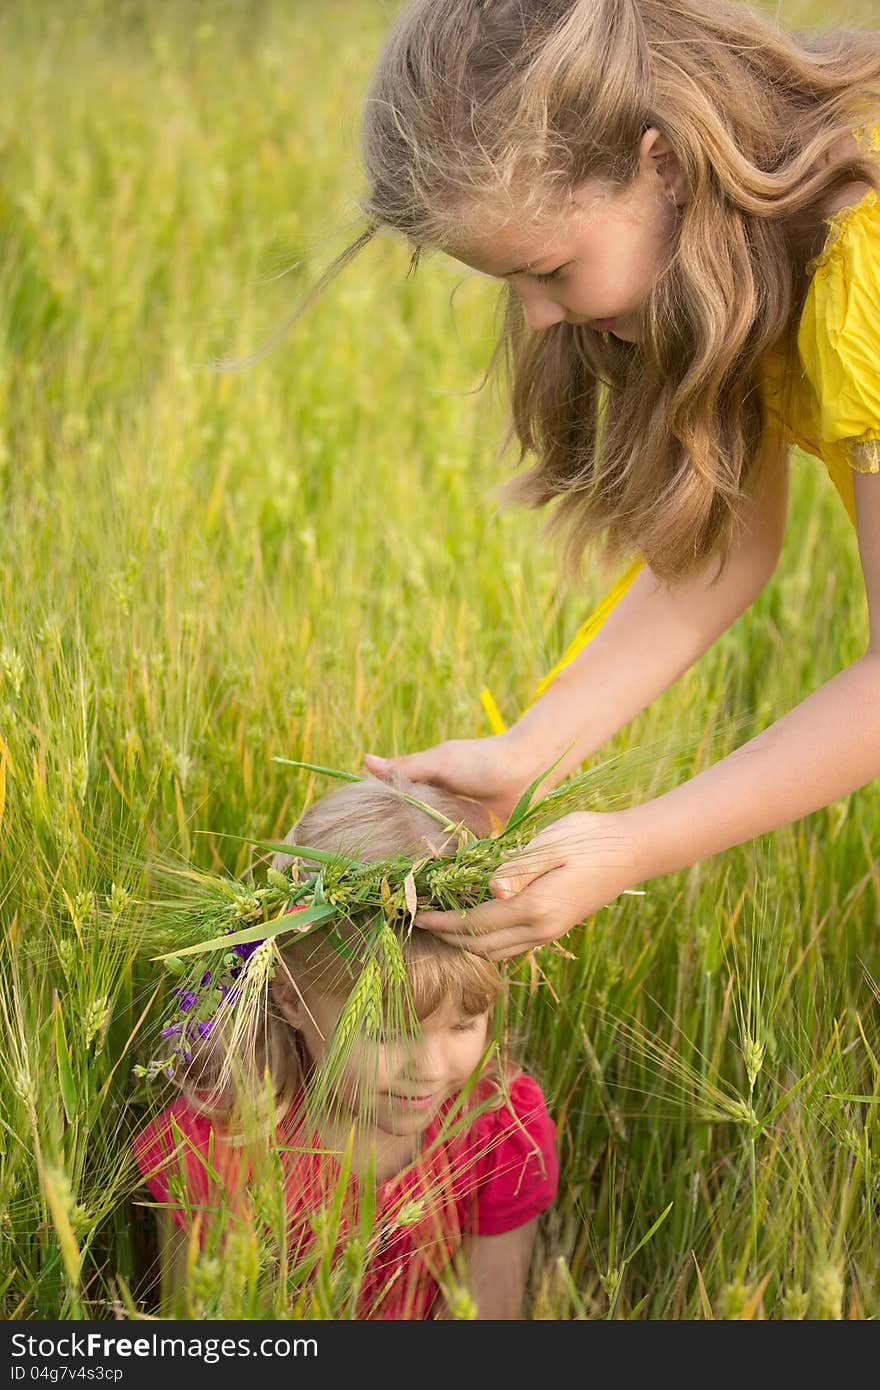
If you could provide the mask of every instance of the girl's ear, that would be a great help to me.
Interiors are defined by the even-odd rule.
[[[276,978],[273,987],[273,996],[277,1008],[287,1022],[296,1029],[301,1029],[306,1013],[302,999],[296,987],[289,980],[280,980]]]
[[[652,178],[661,178],[668,195],[679,207],[688,201],[687,182],[679,160],[668,139],[655,127],[649,127],[644,133],[640,141],[639,152],[640,164]]]

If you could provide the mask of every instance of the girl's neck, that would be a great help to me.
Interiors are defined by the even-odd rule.
[[[348,1146],[352,1124],[355,1130],[351,1156],[351,1173],[360,1180],[367,1176],[372,1162],[375,1182],[384,1183],[396,1176],[412,1163],[422,1148],[423,1135],[390,1135],[372,1124],[340,1115],[321,1117],[316,1126],[318,1137],[323,1147],[332,1152],[343,1153]]]

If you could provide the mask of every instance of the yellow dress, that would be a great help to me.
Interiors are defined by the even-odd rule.
[[[855,518],[852,471],[880,473],[880,197],[870,189],[859,202],[829,218],[830,231],[822,252],[806,267],[811,280],[799,323],[797,346],[802,375],[794,380],[783,380],[779,354],[771,353],[765,359],[765,401],[769,417],[782,429],[787,439],[805,452],[822,460],[853,522]],[[880,129],[878,125],[870,137],[859,131],[854,133],[863,147],[880,151]]]
[[[811,280],[799,322],[797,344],[800,372],[786,377],[783,353],[777,348],[765,355],[762,388],[768,418],[790,443],[823,462],[854,524],[855,518],[852,471],[880,473],[880,198],[872,188],[856,203],[829,218],[829,233],[821,253],[806,267]],[[538,685],[532,698],[536,700],[556,675],[592,637],[641,568],[641,560],[634,561],[575,634],[562,657]],[[494,732],[503,731],[504,723],[488,688],[482,690],[481,699]],[[880,152],[880,124],[870,132],[862,128],[853,132],[861,148]]]

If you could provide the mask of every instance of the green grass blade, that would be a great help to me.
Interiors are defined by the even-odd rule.
[[[297,856],[313,860],[318,863],[343,863],[354,864],[359,861],[349,859],[344,855],[297,845],[291,845],[284,842],[257,840],[245,837],[230,836],[267,853]]]
[[[622,1265],[628,1264],[632,1259],[647,1243],[667,1218],[674,1205],[674,1200],[670,1202],[633,1249],[622,1259]]]
[[[232,947],[236,945],[269,939],[286,931],[296,929],[298,935],[305,935],[301,928],[308,923],[316,925],[337,912],[331,904],[303,910],[295,915],[285,914],[266,923],[261,923],[184,948],[172,951],[150,958],[159,961],[171,958],[180,958]]]
[[[558,765],[570,750],[573,744],[569,744],[563,751],[556,760],[538,775],[522,794],[513,809],[504,828],[504,833],[515,828],[524,819],[537,788]]]
[[[338,769],[331,768],[302,761],[289,759],[278,756],[273,756],[272,761],[281,765],[295,767],[341,780],[352,782],[359,782],[368,779],[363,776],[354,774]]]
[[[755,1132],[756,1136],[785,1109],[791,1100],[802,1088],[810,1078],[806,1073],[787,1091],[783,1095],[767,1114],[756,1122]]]
[[[60,997],[56,992],[54,1002],[54,1036],[60,1094],[68,1123],[73,1123],[77,1112],[77,1094],[70,1061],[70,1054],[67,1042]]]

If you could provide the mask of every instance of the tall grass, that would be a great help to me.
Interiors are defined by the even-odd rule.
[[[492,344],[493,288],[437,257],[408,281],[406,248],[384,240],[373,246],[276,349],[246,370],[218,373],[211,363],[259,347],[350,233],[359,181],[355,136],[358,101],[394,5],[362,0],[70,4],[37,0],[0,14],[0,918],[3,934],[0,1064],[0,1305],[5,1318],[145,1316],[157,1308],[152,1215],[128,1153],[130,1137],[162,1097],[132,1070],[151,1056],[169,985],[136,948],[154,860],[170,853],[236,875],[249,861],[243,837],[279,839],[322,781],[271,761],[276,756],[357,769],[365,750],[404,751],[450,736],[489,733],[477,693],[487,682],[512,721],[604,585],[602,575],[567,593],[529,515],[493,515],[498,402],[474,392]],[[533,1261],[531,1318],[876,1317],[880,1283],[877,788],[871,787],[782,831],[623,897],[512,976],[512,1010],[527,1065],[540,1077],[558,1121],[563,1185]],[[736,746],[861,653],[868,629],[855,538],[819,464],[796,457],[789,537],[774,582],[702,662],[603,751],[617,756],[607,804],[648,796]],[[186,1315],[344,1315],[351,1304],[326,1278],[308,1309],[294,1289],[261,1304],[246,1232],[225,1275],[205,1256]],[[827,11],[789,0],[783,14],[791,24],[828,21]],[[868,0],[848,18],[870,23]]]

